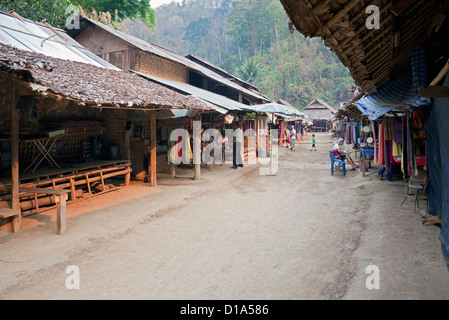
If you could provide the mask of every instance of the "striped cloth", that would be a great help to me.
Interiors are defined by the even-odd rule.
[[[426,86],[426,63],[425,52],[420,46],[412,52],[412,70],[382,88],[377,92],[363,98],[356,102],[357,108],[371,120],[375,120],[392,110],[402,110],[410,108],[413,110],[418,107],[425,106],[431,104],[430,98],[420,96],[418,90],[420,85]]]

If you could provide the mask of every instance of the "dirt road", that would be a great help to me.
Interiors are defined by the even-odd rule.
[[[357,171],[348,171],[345,178],[338,169],[331,177],[328,151],[332,141],[327,134],[317,134],[317,151],[310,151],[310,134],[303,143],[298,143],[296,153],[281,147],[278,173],[274,176],[259,175],[259,165],[251,165],[234,170],[227,166],[215,168],[214,173],[204,168],[201,181],[197,182],[187,179],[160,179],[161,185],[154,189],[139,184],[99,197],[68,206],[68,211],[73,217],[68,219],[66,235],[59,236],[54,233],[54,216],[38,217],[40,225],[14,235],[12,240],[0,245],[0,298],[9,299],[287,299],[449,299],[449,274],[443,259],[438,238],[439,230],[436,226],[422,226],[418,212],[413,214],[413,203],[409,201],[400,208],[404,191],[402,181],[378,181],[373,170],[363,179]],[[373,263],[380,271],[380,288],[369,290],[366,286],[366,268]],[[70,290],[66,286],[66,268],[71,265],[78,267],[80,289]]]

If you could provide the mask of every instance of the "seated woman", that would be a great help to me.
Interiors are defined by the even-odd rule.
[[[344,161],[345,159],[352,167],[351,171],[352,170],[359,167],[359,166],[355,164],[351,157],[348,155],[346,155],[345,151],[340,148],[343,146],[344,140],[343,138],[339,138],[333,145],[333,149],[332,150],[336,158]]]

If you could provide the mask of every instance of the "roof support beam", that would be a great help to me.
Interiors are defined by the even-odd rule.
[[[312,10],[315,15],[319,14],[324,11],[326,7],[332,0],[326,0],[322,1]]]
[[[424,35],[412,44],[405,50],[395,57],[390,61],[390,67],[393,67],[400,62],[405,58],[417,47],[426,41],[427,37],[427,35]]]
[[[326,26],[329,28],[331,27],[338,21],[349,11],[356,5],[358,4],[360,0],[350,0],[344,7],[344,8],[335,14],[331,19],[326,22]]]
[[[417,0],[402,0],[394,6],[391,10],[392,13],[396,16],[398,16],[409,7],[412,3],[416,1]]]
[[[420,86],[419,91],[419,95],[423,97],[438,98],[448,98],[449,96],[449,87],[445,86],[433,86],[426,88],[422,86]]]

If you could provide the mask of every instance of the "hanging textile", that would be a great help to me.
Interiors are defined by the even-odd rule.
[[[346,144],[350,144],[350,125],[348,124],[346,124],[346,128],[345,139]]]
[[[401,145],[395,142],[393,142],[393,146],[392,149],[393,147],[392,155],[395,157],[400,157],[402,153],[402,149]]]
[[[284,122],[282,121],[280,121],[280,125],[279,127],[280,133],[279,131],[280,136],[279,137],[280,139],[284,139]]]
[[[394,130],[394,141],[399,144],[402,144],[403,137],[402,136],[402,118],[397,118],[395,119]]]
[[[414,139],[413,139],[415,131],[414,126],[414,121],[413,114],[414,113],[410,112],[410,135],[411,155],[411,159],[410,163],[411,165],[410,172],[416,176],[418,175],[418,171],[416,163],[415,146]]]
[[[352,126],[352,144],[356,144],[357,142],[356,127],[356,126],[354,123]]]
[[[377,143],[375,127],[374,123],[372,123],[372,130],[374,142],[374,163],[377,164],[378,164]]]
[[[411,60],[412,70],[391,82],[387,85],[383,87],[378,91],[356,102],[357,108],[371,120],[375,120],[392,110],[403,110],[409,105],[413,107],[423,107],[431,104],[430,98],[419,96],[419,85],[426,86],[426,56],[423,47],[417,47],[412,51]]]
[[[412,151],[413,153],[412,146],[412,136],[413,132],[411,126],[411,116],[410,111],[407,111],[407,170],[408,176],[410,176],[412,172],[412,166],[413,158]]]
[[[387,168],[388,172],[387,179],[390,180],[391,180],[393,170],[392,147],[392,140],[385,140],[385,167]]]
[[[246,123],[246,130],[249,130],[247,131],[250,137],[251,136],[255,136],[256,134],[254,130],[255,130],[254,125],[255,127],[255,120],[247,120]]]
[[[384,145],[384,131],[383,124],[380,124],[379,127],[379,157],[378,161],[384,165],[385,165],[385,159],[384,152],[385,148]]]
[[[390,119],[385,119],[383,120],[384,130],[384,139],[387,140],[393,140],[394,138],[394,119],[392,118]]]
[[[407,121],[405,117],[403,118],[402,119],[402,138],[403,142],[402,146],[401,165],[401,170],[403,174],[404,179],[406,179],[408,178],[408,174],[406,168],[407,149],[407,127],[406,125]]]
[[[422,111],[423,110],[419,109],[413,112],[413,138],[416,139],[424,139],[425,137],[424,131],[423,118]]]
[[[190,135],[187,130],[180,129],[176,129],[173,131],[177,131],[177,141],[168,141],[169,152],[167,153],[168,159],[169,164],[173,164],[178,165],[181,163],[192,163],[193,156],[190,141]],[[169,138],[172,132],[169,131]]]

